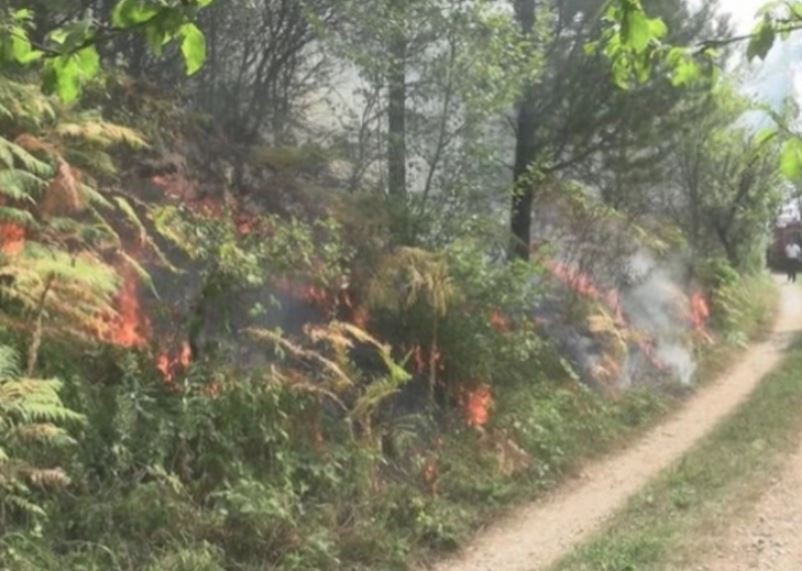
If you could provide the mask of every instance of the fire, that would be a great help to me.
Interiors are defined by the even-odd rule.
[[[694,331],[702,336],[705,341],[712,342],[712,338],[707,331],[706,327],[710,314],[710,308],[707,300],[702,292],[696,291],[690,297],[690,322]]]
[[[430,352],[417,343],[409,352],[412,360],[412,368],[415,373],[420,375],[429,371],[430,363],[434,363],[438,371],[443,372],[445,369],[445,365],[443,362],[441,351],[435,349],[434,354],[430,356]]]
[[[439,463],[436,457],[429,457],[424,460],[421,467],[421,477],[430,494],[436,494],[437,492],[438,482],[440,475]]]
[[[188,342],[184,341],[181,346],[178,352],[175,356],[171,356],[167,351],[159,355],[156,362],[156,367],[162,374],[166,383],[171,384],[177,375],[182,373],[188,368],[191,363],[192,357],[192,353],[191,348]]]
[[[361,329],[366,329],[368,325],[370,320],[370,316],[369,312],[365,309],[361,307],[356,307],[352,312],[350,322]]]
[[[553,261],[549,261],[546,265],[548,270],[552,273],[553,276],[578,294],[595,299],[599,299],[602,297],[600,292],[593,283],[587,274],[569,267],[561,263]]]
[[[116,300],[117,314],[111,323],[108,341],[117,345],[128,348],[140,348],[146,346],[149,327],[147,318],[142,314],[140,306],[138,277],[131,269],[123,269],[121,273],[123,282]]]
[[[506,333],[510,331],[511,327],[509,318],[501,312],[495,309],[491,314],[489,318],[489,322],[491,326],[495,330],[500,333]]]
[[[301,283],[288,278],[279,278],[274,282],[277,289],[284,294],[296,300],[300,300],[312,305],[316,306],[326,311],[330,310],[334,305],[336,300],[327,289],[313,284]]]
[[[710,311],[708,303],[704,295],[700,292],[696,292],[691,295],[690,301],[691,317],[691,323],[695,329],[703,329],[706,325],[707,321],[710,316]]]
[[[613,382],[621,377],[622,374],[621,365],[618,363],[610,356],[605,356],[601,361],[592,367],[591,374],[597,381],[605,383]]]
[[[26,235],[25,228],[15,223],[2,223],[0,226],[0,252],[8,256],[13,256],[19,254],[24,247]]]
[[[656,345],[654,339],[638,337],[635,341],[642,354],[646,357],[652,366],[659,372],[666,372],[668,369],[667,365],[658,357]]]
[[[241,236],[247,236],[253,233],[257,229],[258,220],[254,216],[242,213],[236,215],[234,220],[238,235]]]
[[[548,261],[545,266],[553,276],[577,294],[594,300],[603,302],[609,309],[615,318],[616,322],[620,325],[625,325],[625,320],[620,301],[620,293],[616,290],[611,290],[607,292],[602,292],[593,282],[587,274],[556,261]]]
[[[356,303],[350,291],[345,289],[340,292],[339,299],[340,305],[345,311],[344,320],[362,329],[366,329],[371,318],[369,311],[364,307]]]
[[[320,287],[312,285],[307,285],[302,288],[301,295],[302,299],[312,304],[324,307],[329,306],[329,295],[327,291]]]
[[[485,426],[489,420],[489,411],[493,404],[492,390],[488,385],[482,384],[476,388],[466,392],[462,402],[463,406],[463,410],[467,424],[470,426],[479,428]]]

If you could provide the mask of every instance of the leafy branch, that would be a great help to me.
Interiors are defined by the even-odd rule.
[[[28,67],[38,63],[42,64],[44,91],[57,94],[65,102],[74,101],[80,94],[82,86],[97,76],[101,67],[98,46],[126,33],[143,33],[153,54],[160,55],[168,44],[178,40],[188,76],[196,73],[202,66],[206,57],[206,44],[204,35],[194,22],[199,10],[208,6],[214,0],[119,0],[111,14],[111,21],[106,23],[91,19],[72,22],[50,31],[43,43],[31,40],[30,33],[34,28],[34,11],[25,8],[0,14],[0,66]]]

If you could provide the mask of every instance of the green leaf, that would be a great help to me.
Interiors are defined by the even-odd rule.
[[[656,39],[662,38],[666,36],[668,32],[668,28],[661,18],[654,18],[649,20],[648,21],[649,27],[649,31],[652,37]]]
[[[747,58],[751,61],[756,57],[764,59],[775,43],[776,37],[776,32],[771,18],[767,15],[761,23],[756,28],[747,48]]]
[[[74,57],[80,74],[83,80],[88,80],[94,77],[100,70],[100,58],[95,46],[89,46],[77,52]]]
[[[784,175],[789,179],[793,181],[797,181],[802,180],[802,139],[794,137],[784,143],[782,150],[781,161],[781,169]]]
[[[680,60],[673,70],[671,78],[672,84],[676,87],[685,86],[691,84],[700,77],[700,69],[698,64],[692,59],[687,57]]]
[[[198,71],[202,66],[206,58],[206,44],[204,35],[196,25],[192,24],[186,24],[178,31],[183,38],[181,45],[181,50],[186,66],[186,71],[188,75],[192,75]]]
[[[112,23],[115,27],[122,28],[126,28],[144,23],[152,19],[159,14],[160,9],[157,5],[150,1],[146,0],[120,0],[112,12]]]
[[[32,49],[32,46],[28,38],[27,32],[23,28],[18,26],[11,27],[10,44],[9,42],[11,57],[19,64],[25,65],[34,61],[42,57],[43,53],[40,51]]]
[[[33,20],[34,15],[32,10],[27,8],[23,8],[17,10],[12,13],[12,19],[17,22],[25,22]]]
[[[773,139],[778,135],[778,130],[774,127],[768,127],[758,132],[755,138],[756,145],[762,145]]]
[[[637,53],[641,53],[645,51],[652,39],[650,27],[650,22],[642,10],[634,9],[630,9],[625,13],[622,25],[622,43]]]
[[[169,40],[168,36],[155,26],[149,24],[145,29],[145,37],[148,45],[153,53],[158,56],[161,56],[163,52],[163,46]]]
[[[86,82],[97,74],[100,68],[99,54],[94,46],[89,46],[73,54],[67,54],[53,58],[46,63],[44,74],[44,87],[47,92],[56,93],[62,101],[69,103],[75,100],[80,93],[82,83]]]

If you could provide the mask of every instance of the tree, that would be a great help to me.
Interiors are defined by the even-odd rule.
[[[516,158],[513,172],[514,186],[510,228],[512,236],[510,256],[528,259],[533,203],[537,185],[549,177],[568,177],[585,181],[594,186],[610,171],[604,165],[631,163],[626,157],[635,154],[644,163],[643,151],[653,147],[655,157],[660,155],[659,142],[671,124],[681,123],[671,112],[687,99],[687,92],[676,88],[691,80],[687,77],[676,77],[676,72],[629,85],[630,75],[619,71],[611,78],[594,41],[607,33],[604,22],[611,17],[609,3],[601,0],[586,0],[579,2],[558,0],[551,15],[541,10],[543,23],[551,31],[539,34],[547,42],[543,49],[547,55],[543,76],[523,91],[518,104],[516,126]],[[658,18],[637,20],[638,29],[646,32],[637,43],[638,57],[651,58],[651,51],[671,29],[670,39],[679,42],[702,36],[707,37],[728,33],[725,25],[714,26],[714,3],[708,2],[692,17],[684,0],[653,0],[649,6],[673,25],[668,27]],[[524,31],[535,29],[539,10],[535,0],[518,0],[515,5],[518,21]],[[632,64],[627,69],[638,69],[632,52],[618,54],[619,41],[603,40],[617,56]]]
[[[536,84],[529,84],[524,86],[522,95],[517,105],[515,155],[513,173],[513,192],[510,222],[510,228],[512,237],[511,255],[521,259],[529,259],[529,254],[532,218],[531,214],[534,197],[534,181],[529,177],[538,157],[537,137],[538,117]],[[515,0],[515,16],[522,33],[530,37],[535,33],[536,0]]]
[[[516,28],[510,14],[481,1],[412,0],[404,3],[346,3],[336,44],[343,58],[353,63],[367,86],[361,93],[368,113],[356,113],[355,147],[358,160],[374,161],[370,166],[355,164],[361,181],[370,173],[381,175],[380,187],[391,198],[392,206],[402,221],[397,230],[403,241],[410,242],[427,232],[423,221],[437,199],[454,203],[473,185],[480,188],[478,164],[487,171],[489,153],[497,152],[499,160],[506,148],[496,144],[494,122],[502,110],[510,106],[524,81],[529,81],[537,74],[541,60],[533,42]],[[365,152],[365,141],[380,140],[384,165],[375,162],[375,153]],[[500,191],[507,183],[499,176],[489,177]],[[484,197],[497,195],[491,188],[483,186]],[[378,137],[367,137],[366,132],[376,133]]]
[[[683,229],[697,257],[720,253],[736,268],[743,268],[762,259],[765,237],[782,200],[782,186],[777,167],[779,145],[773,138],[754,134],[747,128],[738,126],[738,121],[749,107],[726,87],[719,87],[708,99],[705,118],[700,118],[676,138],[671,156],[671,184],[668,188],[670,208],[676,224]]]

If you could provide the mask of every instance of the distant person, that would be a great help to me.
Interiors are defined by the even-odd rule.
[[[798,270],[799,270],[800,262],[802,262],[802,249],[796,241],[792,241],[787,244],[785,248],[788,280],[789,283],[796,283]]]

